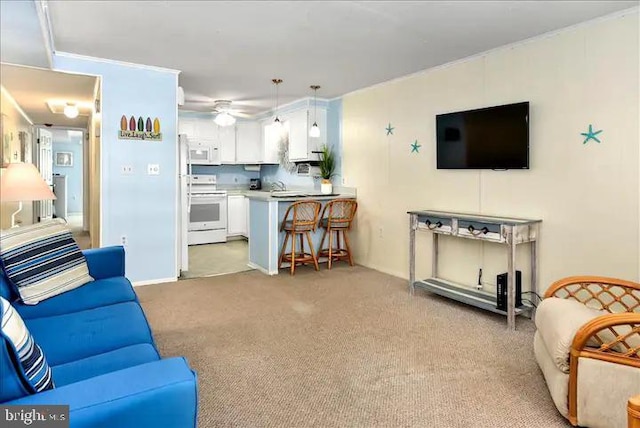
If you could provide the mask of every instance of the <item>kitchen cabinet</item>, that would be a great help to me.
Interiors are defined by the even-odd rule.
[[[271,119],[263,122],[262,127],[263,132],[262,163],[271,164],[275,164],[279,163],[279,145],[283,135],[289,131],[289,123],[284,121],[282,123],[280,127],[274,124]]]
[[[247,232],[247,215],[245,199],[245,195],[229,195],[227,198],[227,208],[228,212],[227,219],[227,236],[246,236]]]
[[[258,122],[250,121],[252,122],[238,122],[236,126],[236,163],[243,164],[254,164],[261,163],[263,158],[261,151],[262,144],[261,127]]]
[[[315,112],[312,108],[299,110],[288,114],[285,118],[289,125],[289,161],[299,161],[318,160],[318,155],[313,151],[319,151],[326,142],[327,124],[327,114],[326,109],[318,108]],[[309,131],[315,120],[321,132],[319,137],[309,137]]]
[[[216,125],[217,129],[217,137],[220,150],[220,159],[222,164],[236,164],[236,126],[229,126],[223,127]]]
[[[213,121],[213,119],[203,118],[180,118],[178,122],[178,134],[186,134],[190,142],[205,142],[210,144],[213,142],[218,140],[218,126]]]

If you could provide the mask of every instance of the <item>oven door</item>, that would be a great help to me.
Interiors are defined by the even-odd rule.
[[[218,194],[203,194],[191,193],[191,207],[189,215],[189,220],[188,231],[212,230],[227,229],[227,196]]]

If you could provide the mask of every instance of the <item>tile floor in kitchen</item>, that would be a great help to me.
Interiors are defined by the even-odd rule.
[[[230,241],[223,243],[196,245],[189,246],[189,268],[187,272],[183,272],[181,279],[203,277],[219,275],[251,270],[247,265],[248,261],[248,241],[243,239]]]

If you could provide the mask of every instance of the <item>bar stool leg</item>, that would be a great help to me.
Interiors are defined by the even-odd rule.
[[[346,246],[346,248],[348,255],[349,262],[350,266],[353,266],[354,265],[348,237],[347,231],[345,230],[343,230],[344,241]]]
[[[294,275],[295,271],[295,257],[296,245],[295,232],[293,232],[292,241],[291,263],[290,271],[290,275]]]
[[[285,238],[282,245],[279,258],[278,265],[278,269],[280,269],[282,264],[286,248],[287,243],[289,238],[289,232],[287,231],[285,235]]]
[[[329,242],[328,261],[328,269],[330,270],[332,267],[332,254],[333,236],[333,232],[330,228],[328,231],[329,235]]]
[[[306,235],[309,246],[311,254],[313,258],[315,269],[317,271],[319,270],[318,259],[315,252],[311,239],[309,232],[307,230]]]
[[[323,234],[320,243],[317,253],[319,258],[320,256],[321,251],[322,253],[324,241],[327,234],[327,229],[323,229]]]

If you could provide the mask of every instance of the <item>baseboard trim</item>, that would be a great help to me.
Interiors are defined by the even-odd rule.
[[[167,278],[162,278],[150,280],[139,281],[131,282],[134,287],[150,285],[166,283],[173,282],[175,282],[179,279],[176,277],[171,277]]]
[[[277,275],[278,273],[278,271],[270,271],[254,263],[250,262],[248,262],[248,266],[261,272],[268,275]]]

